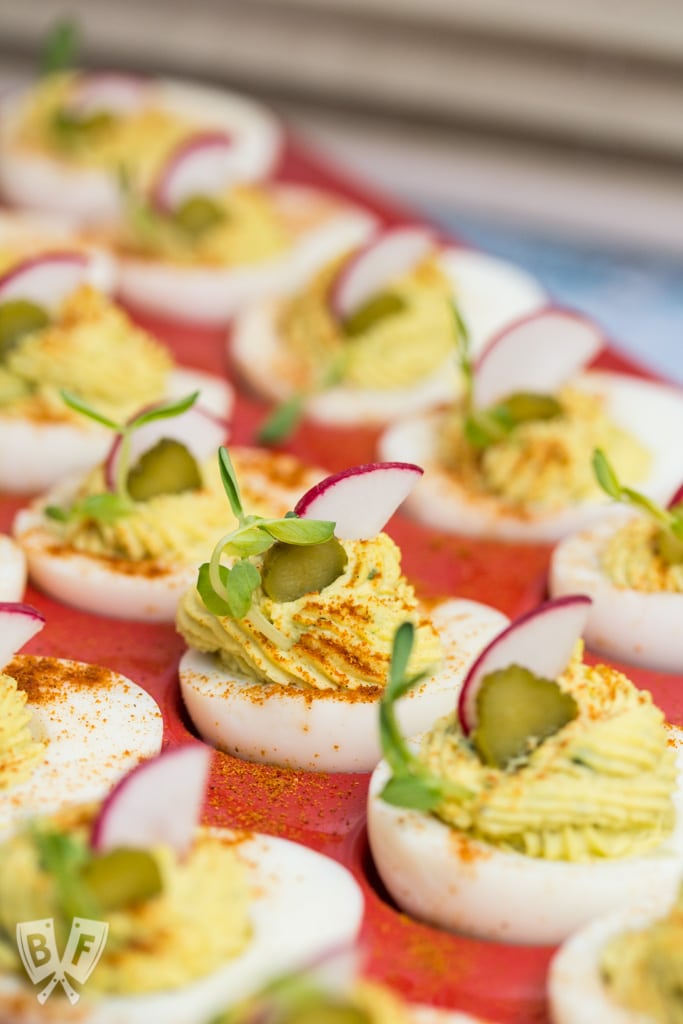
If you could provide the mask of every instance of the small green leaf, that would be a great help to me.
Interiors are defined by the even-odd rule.
[[[104,492],[88,496],[76,505],[72,511],[80,518],[97,520],[106,523],[112,523],[120,518],[130,514],[133,510],[131,503],[116,493],[110,492]]]
[[[248,561],[239,561],[229,570],[226,583],[232,618],[241,619],[246,615],[251,605],[253,592],[257,589],[261,582],[260,572]]]
[[[205,563],[200,566],[198,574],[197,589],[207,610],[213,614],[220,617],[231,616],[231,609],[229,604],[216,594],[212,586],[209,573],[210,569],[209,563]],[[221,565],[219,568],[220,577],[224,585],[227,585],[228,570],[226,566]]]
[[[286,518],[278,520],[266,520],[261,524],[261,528],[277,540],[290,544],[299,545],[312,545],[322,543],[330,539],[334,534],[335,523],[330,521],[311,520],[296,518]]]
[[[80,42],[80,33],[77,21],[73,18],[64,18],[57,22],[50,30],[43,46],[40,61],[40,73],[44,75],[66,70],[74,66]]]
[[[32,832],[32,839],[36,848],[43,869],[49,873],[53,879],[58,906],[64,918],[68,921],[76,916],[98,919],[101,915],[101,910],[98,903],[80,876],[80,872],[90,857],[89,849],[81,841],[61,832],[35,828]]]
[[[273,445],[287,439],[296,429],[303,414],[305,395],[297,394],[277,407],[260,428],[257,434],[257,442],[264,445]]]
[[[412,622],[406,621],[401,624],[394,635],[387,693],[387,697],[391,700],[396,700],[396,692],[401,686],[404,679],[409,659],[413,648],[415,633],[415,628]]]
[[[63,400],[70,408],[103,425],[117,432],[121,432],[124,428],[119,424],[98,412],[72,392],[65,389],[61,389],[60,394]]]
[[[617,477],[602,449],[598,448],[594,450],[592,458],[592,467],[598,483],[605,493],[616,501],[620,501],[622,497],[622,489]]]
[[[223,553],[229,556],[244,558],[263,553],[273,545],[274,539],[256,525],[235,532],[234,538],[224,545]]]
[[[163,419],[170,418],[180,415],[194,405],[201,392],[196,391],[191,394],[180,399],[161,405],[143,412],[132,420],[128,425],[128,430],[131,431],[151,422]]]
[[[67,510],[59,506],[50,505],[43,508],[43,515],[50,519],[64,523],[70,521],[70,515]]]
[[[227,449],[223,445],[219,449],[219,466],[222,482],[234,515],[241,523],[244,517],[244,510],[242,505],[239,487],[234,469]]]
[[[453,301],[451,307],[456,326],[456,330],[461,347],[464,351],[463,356],[469,363],[469,355],[470,333],[457,303]]]
[[[484,411],[476,411],[468,414],[465,419],[464,426],[464,435],[468,443],[476,449],[483,449],[504,439],[509,432],[509,428],[505,426],[491,413]]]
[[[426,777],[416,774],[407,774],[405,775],[394,775],[385,785],[380,795],[383,800],[391,805],[428,812],[435,809],[442,800],[442,793],[437,779]]]

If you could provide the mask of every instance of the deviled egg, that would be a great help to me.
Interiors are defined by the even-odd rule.
[[[473,361],[465,351],[460,359],[466,384],[464,399],[451,410],[405,420],[389,428],[379,440],[380,458],[415,460],[426,467],[425,477],[408,502],[409,511],[429,525],[452,532],[510,540],[553,541],[592,522],[604,514],[606,500],[593,476],[589,456],[595,447],[604,448],[620,473],[658,499],[668,495],[680,480],[681,462],[670,440],[683,430],[683,397],[676,389],[630,376],[594,370],[578,373],[597,355],[604,341],[596,326],[576,313],[548,307],[506,328]]]
[[[546,604],[511,625],[476,659],[461,690],[457,712],[436,723],[415,751],[404,742],[393,716],[392,700],[406,690],[405,665],[411,637],[407,626],[397,636],[392,677],[381,718],[385,758],[372,777],[368,808],[368,830],[373,859],[388,891],[404,911],[440,927],[484,939],[533,945],[556,943],[593,918],[619,906],[636,889],[644,898],[674,892],[683,862],[683,797],[680,732],[667,725],[648,692],[638,690],[624,675],[606,665],[584,665],[580,643],[576,643],[586,619],[589,598],[578,596]]]
[[[381,529],[422,473],[418,467],[402,464],[380,464],[357,467],[325,479],[298,500],[294,515],[278,521],[259,519],[245,512],[228,454],[221,449],[221,464],[226,490],[239,525],[217,543],[210,561],[201,567],[197,584],[185,593],[178,606],[177,627],[190,647],[180,662],[181,695],[190,716],[203,738],[224,751],[249,760],[320,771],[368,771],[381,755],[375,723],[396,624],[408,616],[415,624],[418,638],[411,668],[425,677],[400,708],[401,721],[410,735],[420,731],[452,705],[469,663],[506,620],[499,611],[473,601],[451,600],[426,608],[401,572],[399,548]]]
[[[92,222],[116,218],[121,209],[120,173],[123,166],[136,179],[150,181],[175,147],[188,136],[200,131],[223,131],[231,140],[231,167],[241,181],[267,176],[279,157],[281,130],[274,116],[257,103],[229,92],[171,79],[152,79],[111,72],[73,72],[50,75],[34,86],[8,94],[2,105],[0,123],[0,186],[6,200],[14,205],[63,214]]]
[[[460,333],[466,328],[477,351],[492,330],[542,305],[543,294],[538,283],[518,269],[483,255],[442,247],[432,233],[422,228],[409,227],[377,232],[365,245],[340,254],[292,294],[252,306],[237,317],[231,341],[231,352],[241,374],[258,394],[279,403],[299,399],[306,414],[314,420],[335,424],[381,423],[449,401],[460,385],[455,354]]]

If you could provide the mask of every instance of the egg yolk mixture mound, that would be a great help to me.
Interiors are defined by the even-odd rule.
[[[334,1024],[339,1021],[345,1024],[410,1024],[413,1019],[400,998],[384,986],[366,981],[358,981],[349,993],[326,993],[317,988],[314,980],[309,981],[305,975],[297,976],[288,976],[276,982],[262,994],[257,995],[236,1006],[217,1019],[213,1024],[250,1024],[257,1020],[277,1020],[278,1024],[298,1024],[303,1020],[320,1024]]]
[[[42,744],[33,740],[30,729],[31,711],[26,707],[27,697],[25,692],[19,689],[15,680],[10,676],[0,673],[0,792],[26,780],[41,759],[44,748]]]
[[[84,418],[67,407],[60,395],[60,389],[69,389],[103,414],[116,420],[125,419],[144,405],[157,401],[164,395],[172,361],[165,348],[144,331],[132,324],[124,312],[88,285],[83,285],[67,298],[56,320],[42,329],[23,335],[0,359],[0,411],[1,415],[40,421],[66,421],[84,423]]]
[[[609,578],[616,586],[648,593],[663,592],[683,593],[683,563],[669,563],[658,554],[656,543],[660,528],[657,523],[645,518],[638,517],[630,520],[612,536],[602,552],[601,565]]]
[[[635,1014],[643,1014],[645,1019],[663,1024],[683,1024],[683,890],[679,890],[677,900],[669,914],[644,930],[628,932],[612,939],[603,950],[600,967],[603,980],[614,1000]]]
[[[241,185],[211,199],[212,211],[206,223],[193,228],[185,225],[172,214],[158,213],[149,207],[128,217],[117,240],[118,247],[125,253],[138,257],[163,260],[181,265],[229,268],[262,263],[280,256],[290,248],[292,241],[287,225],[269,192],[254,185]]]
[[[248,944],[252,929],[248,919],[249,893],[245,872],[233,842],[201,834],[186,859],[179,862],[168,848],[153,851],[162,872],[163,890],[157,895],[120,909],[104,912],[102,919],[109,923],[109,932],[103,955],[88,983],[88,991],[123,995],[148,993],[179,988],[220,968],[223,964],[240,954]],[[31,832],[16,835],[0,847],[0,969],[23,973],[16,946],[16,923],[53,917],[60,949],[72,925],[61,907],[54,877],[45,870]]]
[[[527,758],[504,769],[484,765],[454,719],[442,719],[425,739],[419,757],[434,775],[459,783],[472,791],[470,798],[444,801],[435,814],[453,828],[493,845],[535,857],[553,860],[582,861],[594,858],[632,856],[657,846],[673,829],[675,814],[672,798],[677,778],[675,749],[669,744],[663,713],[653,704],[650,693],[637,689],[623,674],[606,665],[590,667],[582,662],[583,645],[580,641],[568,666],[557,681],[561,689],[572,695],[578,706],[578,717],[538,745]]]
[[[441,464],[455,476],[467,491],[498,497],[511,513],[520,513],[530,504],[549,510],[559,510],[568,505],[599,497],[602,493],[595,479],[587,453],[599,447],[606,451],[617,472],[636,482],[645,476],[650,462],[649,453],[636,439],[612,421],[605,410],[601,397],[567,387],[556,396],[562,408],[561,415],[548,419],[527,421],[516,426],[505,438],[482,449],[473,448],[464,434],[464,416],[457,412],[445,420],[441,432],[438,457]]]
[[[367,305],[365,322],[359,317],[351,333],[335,316],[329,303],[332,284],[348,256],[328,265],[299,293],[284,303],[278,317],[277,330],[283,348],[278,371],[294,391],[316,390],[326,385],[326,378],[332,374],[335,383],[366,389],[392,389],[410,386],[435,372],[456,353],[456,324],[452,309],[453,287],[434,257],[425,260],[412,271],[393,282],[390,289]],[[375,313],[371,313],[371,304],[376,301]]]
[[[38,83],[25,100],[13,141],[17,147],[38,155],[48,155],[76,168],[103,170],[116,173],[124,166],[134,171],[136,179],[149,180],[183,138],[196,131],[198,126],[186,118],[155,103],[154,86],[149,85],[149,96],[143,99],[138,109],[120,115],[103,111],[86,114],[79,126],[77,108],[73,107],[78,94],[79,73],[61,73],[48,76]]]
[[[416,674],[441,662],[440,640],[428,617],[420,609],[413,588],[401,574],[399,549],[387,535],[381,534],[370,540],[342,542],[348,559],[343,573],[327,586],[293,601],[278,603],[267,597],[260,588],[253,595],[261,613],[292,642],[286,650],[278,647],[248,620],[216,616],[208,611],[195,587],[189,590],[179,602],[176,625],[189,646],[201,652],[215,653],[230,672],[256,682],[310,688],[314,690],[382,691],[387,677],[394,633],[401,622],[410,619],[416,624],[416,639],[409,671]]]

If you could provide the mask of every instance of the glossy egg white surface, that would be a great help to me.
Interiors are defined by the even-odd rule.
[[[60,422],[23,419],[0,412],[0,490],[11,493],[34,493],[45,489],[72,474],[92,467],[105,458],[113,439],[113,432],[84,417],[77,421]],[[214,375],[192,369],[178,368],[170,372],[167,383],[166,398],[180,398],[196,390],[200,391],[200,403],[220,418],[228,418],[232,410],[234,393],[229,382]]]
[[[669,912],[672,901],[671,894],[650,900],[644,904],[635,890],[628,899],[636,899],[640,905],[620,909],[587,925],[567,940],[552,961],[548,979],[548,992],[553,1024],[655,1024],[653,1018],[631,1010],[613,1001],[600,976],[600,963],[602,952],[608,942],[624,932],[641,930]]]
[[[545,300],[543,291],[534,278],[512,265],[485,255],[464,250],[445,249],[440,257],[441,266],[451,281],[461,314],[470,331],[473,351],[478,351],[492,332],[516,318],[541,307]],[[392,421],[451,401],[461,390],[460,375],[454,355],[428,376],[407,387],[389,389],[336,386],[308,398],[305,406],[307,414],[313,420],[334,425],[379,424]],[[242,376],[256,392],[273,401],[280,402],[291,396],[291,390],[280,369],[285,358],[277,331],[278,301],[272,300],[251,305],[236,317],[230,344],[231,354]]]
[[[134,306],[172,318],[207,325],[222,325],[248,303],[273,293],[289,290],[303,283],[320,264],[361,243],[375,226],[375,217],[368,212],[312,187],[275,184],[269,187],[278,208],[294,234],[291,249],[264,262],[222,268],[200,264],[188,265],[122,254],[119,261],[119,292],[123,300]]]
[[[72,478],[58,485],[16,514],[12,532],[25,553],[30,578],[34,585],[56,599],[90,613],[135,621],[170,622],[174,620],[178,601],[185,591],[196,584],[198,565],[194,562],[135,562],[122,559],[102,558],[78,552],[66,545],[60,546],[55,534],[46,528],[42,510],[46,505],[62,505],[69,502],[79,482]],[[292,456],[267,450],[231,448],[245,504],[249,505],[252,501],[267,502],[275,515],[283,515],[293,507],[300,495],[324,475],[322,471],[305,466]],[[207,537],[207,559],[217,537]],[[226,524],[234,522],[226,497]]]
[[[26,558],[21,548],[8,536],[0,534],[0,602],[13,602],[20,601],[24,593],[27,575]]]
[[[115,171],[72,167],[47,153],[30,153],[18,148],[14,140],[25,90],[17,90],[7,96],[0,106],[0,188],[6,200],[12,205],[65,215],[82,221],[93,222],[115,219],[121,211],[121,195]],[[244,180],[268,176],[278,159],[281,143],[281,130],[276,117],[258,103],[236,94],[192,83],[169,79],[150,80],[149,93],[160,108],[176,112],[201,126],[222,129],[240,138],[240,177]]]
[[[189,649],[182,657],[179,670],[182,699],[195,726],[206,741],[224,751],[244,759],[313,771],[359,772],[372,770],[381,756],[378,727],[378,697],[352,698],[334,691],[323,693],[272,684],[264,685],[229,675],[215,656]],[[411,736],[429,727],[438,717],[453,710],[466,670],[479,652],[508,622],[507,617],[489,606],[466,600],[449,600],[435,607],[431,617],[444,645],[444,664],[437,672],[421,681],[396,707],[402,730]]]
[[[552,597],[576,593],[586,594],[593,599],[583,636],[590,649],[616,659],[666,672],[680,672],[683,665],[683,592],[646,592],[614,585],[601,566],[602,554],[611,537],[625,521],[625,517],[617,513],[591,527],[563,539],[554,550],[550,564],[549,586]]]
[[[601,497],[554,511],[531,506],[521,514],[514,514],[503,508],[498,498],[492,495],[471,495],[436,460],[442,415],[435,414],[406,420],[391,427],[379,438],[379,456],[381,460],[415,462],[425,468],[425,474],[406,501],[405,508],[417,519],[435,528],[471,536],[499,538],[507,540],[551,542],[592,523],[605,514],[610,499]],[[637,483],[638,488],[655,500],[666,500],[681,481],[681,459],[671,439],[683,435],[683,394],[674,388],[621,374],[593,371],[581,375],[573,384],[581,389],[603,395],[609,413],[616,423],[633,434],[651,452],[652,464],[647,478]]]
[[[368,832],[373,859],[386,888],[401,909],[417,919],[452,932],[459,932],[484,940],[533,945],[557,944],[593,919],[623,905],[636,892],[646,898],[674,897],[683,868],[683,733],[671,727],[671,736],[678,749],[679,780],[675,795],[676,823],[672,836],[648,854],[618,859],[587,862],[548,861],[498,849],[457,832],[431,815],[386,804],[379,795],[390,774],[385,762],[381,762],[372,776],[368,803]]]
[[[119,779],[142,760],[160,753],[163,729],[161,712],[153,698],[131,680],[108,669],[68,660],[19,655],[2,670],[15,679],[28,695],[27,706],[32,714],[30,727],[34,740],[46,742],[43,758],[27,781],[0,791],[0,839],[19,819],[52,813],[64,806],[102,799]]]
[[[272,977],[301,967],[313,961],[323,949],[348,945],[355,941],[363,915],[363,898],[359,885],[348,871],[333,860],[293,842],[259,834],[248,834],[235,848],[245,866],[252,897],[250,913],[254,937],[244,952],[214,973],[180,989],[141,996],[88,998],[86,985],[81,1001],[71,1008],[65,999],[55,996],[42,1008],[27,983],[6,975],[0,977],[0,1011],[11,1008],[13,1024],[70,1024],[207,1024],[221,1011],[265,985]],[[211,834],[227,834],[213,828]]]

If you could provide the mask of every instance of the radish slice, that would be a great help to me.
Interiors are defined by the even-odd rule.
[[[476,407],[485,408],[517,391],[552,394],[593,359],[604,345],[604,339],[598,327],[592,322],[574,311],[553,307],[547,307],[506,327],[489,342],[476,364],[474,378],[474,399]]]
[[[17,299],[27,300],[41,307],[51,314],[57,313],[64,301],[89,275],[91,261],[87,254],[70,251],[57,251],[45,253],[30,257],[17,264],[0,277],[0,304]]]
[[[576,640],[583,634],[592,600],[584,595],[569,595],[546,602],[512,622],[485,648],[470,668],[460,693],[458,704],[458,718],[464,733],[468,735],[476,726],[476,698],[484,678],[491,673],[515,664],[525,668],[542,678],[556,679],[569,662]]]
[[[335,535],[341,539],[354,540],[367,539],[377,535],[413,488],[425,471],[413,464],[397,462],[388,462],[356,466],[328,477],[320,482],[303,495],[295,507],[296,514],[302,518],[335,521]]]
[[[156,757],[141,763],[119,782],[105,800],[94,823],[91,841],[93,849],[101,853],[120,847],[149,848],[160,845],[169,846],[182,858],[190,849],[201,814],[211,756],[210,748],[198,743],[190,743],[164,752]]]
[[[68,110],[81,117],[100,112],[121,115],[129,114],[139,108],[149,86],[146,78],[110,71],[108,72],[97,72],[80,76],[68,104]]]
[[[21,648],[34,636],[43,629],[45,622],[44,616],[32,606],[18,602],[0,602],[0,671],[4,668]]]
[[[433,234],[424,228],[416,227],[406,227],[387,231],[376,237],[350,257],[342,267],[332,285],[330,296],[331,309],[336,318],[343,321],[353,314],[370,299],[398,277],[408,272],[434,249],[437,243]]]
[[[156,208],[167,213],[171,212],[185,200],[193,196],[214,195],[224,189],[236,176],[238,149],[232,136],[226,132],[216,131],[196,133],[181,142],[172,153],[161,170],[151,190],[151,201]]]
[[[129,468],[133,467],[143,454],[151,449],[160,441],[164,439],[175,440],[183,444],[198,463],[202,463],[218,450],[219,446],[226,441],[229,433],[229,423],[209,411],[195,405],[179,415],[149,422],[132,433],[129,452]],[[105,480],[107,489],[115,490],[122,448],[122,435],[118,434],[114,440],[105,463]]]
[[[670,509],[674,508],[675,506],[683,504],[683,484],[681,484],[671,498],[668,503],[667,508]]]

